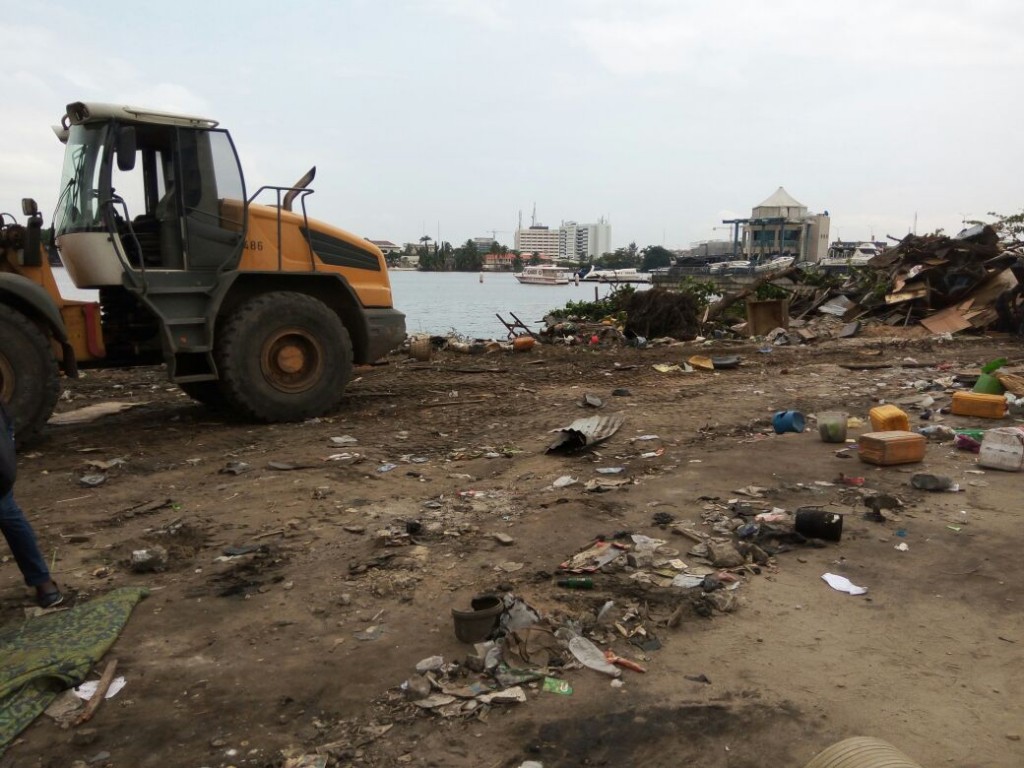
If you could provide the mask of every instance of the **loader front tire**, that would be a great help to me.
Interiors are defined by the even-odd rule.
[[[224,395],[231,406],[246,417],[265,422],[299,421],[337,410],[352,372],[352,347],[349,335],[337,314],[317,298],[297,292],[273,292],[252,299],[233,312],[221,328],[216,346],[217,363]]]
[[[22,313],[6,305],[0,304],[0,396],[15,422],[19,442],[30,440],[36,435],[51,415],[60,391],[59,368],[48,337],[38,326]]]

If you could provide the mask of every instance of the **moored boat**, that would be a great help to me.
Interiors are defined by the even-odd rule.
[[[582,280],[590,282],[615,283],[652,283],[652,276],[648,273],[640,272],[634,268],[626,268],[624,269],[592,269],[582,276]]]
[[[515,278],[522,284],[545,285],[567,285],[573,275],[573,270],[553,265],[525,266],[523,272],[514,274]]]

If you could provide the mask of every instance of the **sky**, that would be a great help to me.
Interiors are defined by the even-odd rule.
[[[20,198],[35,197],[49,222],[57,196],[63,149],[50,130],[72,101],[111,102],[214,117],[233,134],[250,193],[263,184],[288,185],[317,165],[310,215],[369,238],[408,242],[425,235],[457,243],[492,234],[510,246],[519,219],[555,226],[564,220],[612,222],[612,245],[684,247],[707,239],[730,239],[721,219],[742,216],[781,186],[813,212],[830,211],[832,239],[901,237],[911,230],[957,232],[964,220],[1022,211],[1024,143],[1018,138],[1024,107],[1018,93],[1024,69],[1024,4],[1017,0],[773,0],[295,0],[289,3],[178,0],[174,3],[75,2],[0,0],[0,71],[5,72],[0,124],[0,210],[20,214]]]

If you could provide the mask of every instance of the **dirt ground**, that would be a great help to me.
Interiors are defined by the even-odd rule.
[[[999,355],[1024,364],[1019,340],[855,339],[763,353],[748,345],[681,345],[640,350],[537,347],[527,354],[470,355],[440,352],[427,364],[401,359],[359,371],[339,414],[304,424],[256,425],[236,422],[190,401],[164,379],[162,370],[92,371],[67,385],[60,412],[104,401],[139,402],[130,410],[86,424],[53,427],[22,455],[17,493],[55,565],[56,578],[76,602],[128,584],[150,588],[111,652],[128,686],[101,707],[84,739],[42,715],[0,759],[0,766],[276,766],[285,758],[327,747],[333,765],[513,768],[530,759],[551,766],[798,766],[841,737],[864,734],[892,742],[924,766],[1003,767],[1024,765],[1024,643],[1021,474],[977,470],[974,455],[932,442],[923,464],[882,469],[841,457],[813,431],[775,436],[769,425],[773,411],[844,409],[863,418],[876,403],[919,395],[912,383],[970,370]],[[451,610],[494,590],[510,590],[548,617],[588,617],[610,599],[614,614],[645,605],[661,649],[644,651],[619,638],[610,647],[648,667],[646,675],[624,670],[620,688],[589,669],[566,669],[570,697],[529,687],[526,703],[493,706],[480,717],[448,718],[411,706],[399,688],[425,656],[460,662],[472,648],[454,638]],[[652,520],[659,511],[705,531],[701,513],[752,485],[768,488],[767,498],[745,500],[789,510],[814,504],[846,514],[842,542],[787,551],[741,581],[737,611],[703,616],[688,611],[674,629],[659,624],[684,598],[681,590],[642,587],[622,573],[596,574],[594,591],[567,590],[554,583],[558,564],[599,537],[627,531],[665,539],[688,563],[693,542]],[[553,430],[589,414],[579,403],[587,392],[605,401],[600,413],[623,413],[623,428],[593,454],[544,455]],[[832,483],[840,473],[866,477],[867,487],[895,494],[906,504],[882,522],[868,520],[857,489]],[[713,373],[659,373],[651,367],[709,351],[743,356],[741,368]],[[29,596],[8,557],[0,581],[0,621],[22,621]],[[961,493],[930,493],[910,487],[911,473],[924,470],[950,475],[965,488]],[[170,553],[165,571],[139,574],[129,568],[131,552],[156,545]],[[582,485],[615,465],[636,482],[601,494]],[[870,590],[860,597],[831,590],[820,576],[839,573]],[[377,530],[416,531],[408,547],[380,547]],[[105,471],[105,483],[85,488],[80,476]],[[946,415],[952,426],[994,424]],[[567,473],[581,482],[558,489],[551,483]],[[251,468],[238,475],[221,472],[232,461]],[[329,438],[347,435],[358,442],[334,446]],[[89,461],[125,462],[99,471]],[[251,550],[225,560],[229,546]]]

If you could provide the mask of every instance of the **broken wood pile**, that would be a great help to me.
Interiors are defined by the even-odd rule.
[[[978,225],[953,238],[937,234],[921,236],[908,235],[895,246],[874,257],[866,267],[855,270],[841,286],[821,289],[808,300],[791,302],[791,312],[803,315],[813,310],[848,321],[872,319],[890,325],[907,325],[916,320],[931,333],[941,334],[973,329],[991,329],[1020,333],[1024,328],[1024,303],[1020,300],[1024,287],[1024,243],[1003,244],[992,226]]]

